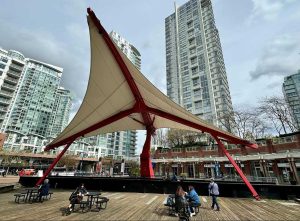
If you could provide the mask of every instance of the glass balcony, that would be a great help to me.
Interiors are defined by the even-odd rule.
[[[10,91],[15,91],[16,87],[12,85],[5,83],[3,83],[2,88],[6,89]]]
[[[8,98],[12,98],[13,97],[13,93],[8,92],[1,90],[0,92],[0,96],[3,97]]]
[[[4,80],[4,82],[8,82],[14,85],[16,85],[18,82],[19,81],[15,79],[10,77],[6,77]]]
[[[0,104],[2,104],[9,105],[10,103],[10,99],[0,99]]]
[[[7,75],[15,78],[19,78],[21,74],[21,73],[16,72],[11,70],[10,69],[7,73]]]

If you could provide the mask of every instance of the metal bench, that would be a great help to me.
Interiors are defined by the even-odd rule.
[[[99,196],[95,202],[96,206],[96,207],[100,212],[100,209],[106,209],[107,205],[107,202],[110,200],[106,197],[101,197]]]
[[[201,203],[196,206],[192,206],[194,207],[194,211],[197,215],[198,214],[201,206]]]
[[[15,198],[15,202],[18,203],[20,203],[20,198],[23,202],[25,199],[26,193],[16,193],[18,194],[14,194]]]

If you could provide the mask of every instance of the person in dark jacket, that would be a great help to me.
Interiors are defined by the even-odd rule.
[[[69,198],[70,203],[67,209],[66,214],[67,215],[68,215],[73,211],[74,207],[74,206],[76,203],[80,203],[82,200],[84,195],[88,194],[88,192],[85,187],[83,183],[78,187],[77,187],[75,191],[73,192],[72,193],[70,197]]]
[[[175,194],[175,216],[178,216],[180,211],[181,210],[187,208],[188,204],[186,197],[186,193],[187,194],[183,189],[182,186],[178,186]],[[190,214],[189,208],[187,212]]]
[[[213,178],[211,178],[211,181],[208,187],[209,194],[212,198],[212,204],[211,208],[214,209],[215,205],[217,207],[217,211],[221,210],[220,209],[219,205],[217,201],[217,197],[219,194],[219,188],[217,184],[218,183],[215,183]]]
[[[192,215],[195,215],[194,207],[201,205],[200,200],[200,199],[197,193],[192,185],[189,185],[188,188],[189,188],[189,192],[188,192],[187,196],[186,196],[189,202],[189,204],[190,210]]]
[[[43,196],[47,196],[49,192],[50,185],[49,184],[49,180],[47,179],[45,179],[43,185],[41,185],[38,191],[38,198],[37,198],[39,202],[43,202],[42,199]]]

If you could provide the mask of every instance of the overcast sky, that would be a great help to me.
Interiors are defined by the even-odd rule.
[[[89,36],[86,18],[86,8],[91,7],[108,32],[114,30],[124,37],[140,51],[142,58],[142,71],[149,80],[164,92],[166,92],[164,19],[174,12],[174,0],[100,0],[95,1],[67,0],[54,0],[50,1],[30,0],[26,1],[16,0],[2,0],[0,10],[0,47],[19,51],[28,57],[64,68],[62,83],[64,87],[71,90],[74,96],[74,103],[71,117],[75,114],[81,103],[86,90],[89,73],[90,59]],[[255,106],[261,97],[273,95],[282,95],[281,88],[284,76],[295,73],[300,67],[300,0],[212,0],[216,23],[220,35],[233,105],[237,107],[248,105]],[[144,141],[142,133],[139,133],[138,146],[139,152]],[[181,5],[188,0],[176,0],[177,5]]]

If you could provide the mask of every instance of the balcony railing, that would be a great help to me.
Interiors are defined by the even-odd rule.
[[[13,93],[6,92],[2,90],[0,91],[0,95],[2,95],[4,97],[8,98],[12,98],[13,97]]]
[[[11,64],[10,67],[10,69],[13,69],[18,71],[22,71],[23,69],[23,67],[19,67],[21,66]]]
[[[5,81],[7,81],[14,84],[15,86],[18,82],[19,81],[15,79],[10,77],[6,77],[4,80]]]
[[[6,83],[3,83],[2,88],[5,88],[10,90],[13,91],[17,88],[16,87]]]
[[[0,99],[0,103],[3,104],[10,104],[10,99]]]
[[[256,182],[267,183],[271,183],[278,184],[279,183],[277,178],[275,177],[262,177],[250,176],[246,176],[249,182]],[[220,177],[216,177],[213,179],[217,180],[224,181],[241,182],[242,181],[241,177],[233,175],[226,175],[228,176]],[[211,178],[203,175],[198,178],[202,179],[209,179]]]
[[[19,78],[21,74],[21,73],[16,72],[11,70],[10,69],[7,73],[8,76],[11,76]]]

